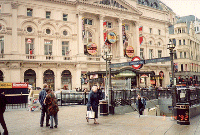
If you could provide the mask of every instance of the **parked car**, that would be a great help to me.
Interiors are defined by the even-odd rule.
[[[73,103],[84,104],[85,93],[83,92],[78,92],[75,90],[58,90],[60,91],[55,91],[54,93],[56,97],[58,100],[59,101],[61,101],[62,98],[62,102],[65,103]],[[88,101],[88,93],[86,93],[86,104]],[[61,94],[62,92],[62,96],[61,98]]]

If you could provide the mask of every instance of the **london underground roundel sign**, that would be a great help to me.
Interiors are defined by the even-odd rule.
[[[133,65],[131,66],[135,69],[139,69],[142,68],[143,64],[138,64],[140,65]],[[133,57],[131,61],[137,61],[141,60],[139,56],[134,56],[136,57]]]

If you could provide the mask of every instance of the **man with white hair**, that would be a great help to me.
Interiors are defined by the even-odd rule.
[[[91,108],[95,113],[94,124],[99,124],[96,119],[98,118],[98,112],[99,98],[97,87],[98,86],[93,86],[92,89],[89,94],[88,99],[88,105],[87,103],[88,112]],[[88,122],[88,117],[87,120]]]

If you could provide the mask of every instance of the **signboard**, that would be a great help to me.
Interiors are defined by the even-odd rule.
[[[130,64],[132,64],[134,65],[131,66],[135,69],[140,69],[142,66],[142,64],[139,64],[141,61],[139,60],[141,60],[140,57],[136,56],[132,59],[132,60],[133,63]],[[137,61],[139,63],[137,64],[139,65],[137,65],[133,64],[134,63],[134,61]]]
[[[12,86],[12,88],[28,88],[28,84],[26,83],[13,83]]]
[[[108,41],[110,44],[114,44],[116,41],[116,34],[113,32],[109,32],[107,36]]]
[[[126,55],[129,57],[133,57],[134,55],[134,48],[131,46],[127,46],[126,51]]]
[[[140,26],[139,29],[139,39],[140,47],[142,45],[143,41],[143,37],[142,33],[143,31],[143,26]]]
[[[94,55],[97,53],[97,45],[94,43],[89,43],[87,46],[87,50],[89,54]]]
[[[0,83],[0,88],[12,88],[12,83]]]
[[[161,57],[163,58],[158,58],[145,60],[145,64],[151,63],[155,63],[160,62],[170,61],[170,57]]]
[[[32,40],[31,39],[27,39],[27,43],[31,44],[32,42]]]

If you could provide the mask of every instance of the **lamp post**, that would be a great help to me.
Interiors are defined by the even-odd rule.
[[[82,77],[80,78],[81,82],[81,92],[82,90]]]
[[[167,47],[169,48],[166,48],[170,50],[171,67],[172,76],[170,84],[172,93],[172,103],[173,109],[176,105],[177,99],[177,95],[176,86],[174,84],[174,68],[173,55],[173,51],[175,47],[175,43],[174,45],[171,41],[168,45],[167,43]],[[175,111],[174,114],[175,116]]]

